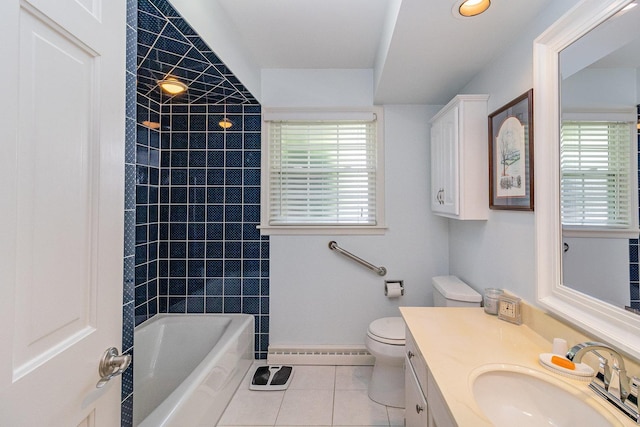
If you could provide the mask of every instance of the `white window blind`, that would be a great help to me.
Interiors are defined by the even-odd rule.
[[[377,222],[376,213],[377,175],[377,146],[376,123],[372,121],[290,121],[290,122],[269,122],[268,141],[269,146],[268,207],[269,225],[318,225],[322,226],[359,225],[376,226]]]
[[[561,131],[561,189],[562,201],[561,206],[563,226],[583,226],[595,228],[630,228],[634,225],[632,191],[635,187],[630,179],[638,179],[632,175],[631,154],[631,127],[629,123],[623,122],[563,121]]]

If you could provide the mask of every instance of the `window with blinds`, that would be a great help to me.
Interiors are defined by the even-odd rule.
[[[269,121],[267,130],[268,148],[267,177],[262,181],[269,189],[262,189],[266,199],[268,223],[261,226],[327,226],[331,227],[356,226],[380,226],[379,209],[380,179],[377,125],[376,120],[331,120],[327,121],[301,120],[287,121]]]
[[[631,146],[631,127],[628,122],[563,121],[561,129],[561,213],[563,226],[615,229],[626,229],[634,226],[634,198],[631,193],[636,187],[631,180],[636,178],[632,165]]]

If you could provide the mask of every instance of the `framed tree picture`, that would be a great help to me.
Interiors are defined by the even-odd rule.
[[[527,92],[490,114],[488,118],[489,154],[489,209],[534,211],[534,203],[533,118],[533,88]]]

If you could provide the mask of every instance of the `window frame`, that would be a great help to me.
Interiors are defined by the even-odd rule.
[[[384,116],[382,107],[360,108],[275,108],[262,108],[261,184],[261,221],[258,227],[262,235],[383,235],[387,230],[385,214],[384,139]],[[269,128],[271,122],[320,121],[344,121],[365,120],[375,118],[376,136],[376,182],[375,197],[376,225],[342,224],[317,225],[309,224],[286,224],[274,225],[270,224],[270,191],[271,157],[269,139]]]
[[[629,174],[630,178],[629,195],[629,225],[622,227],[606,225],[566,225],[560,220],[563,236],[568,237],[611,238],[638,238],[640,231],[638,220],[638,161],[639,151],[637,145],[637,133],[635,125],[635,112],[577,112],[563,113],[560,129],[565,121],[572,122],[611,122],[628,123],[631,129],[629,144]],[[559,178],[562,182],[562,168],[560,164]],[[560,136],[560,150],[562,150],[562,140]],[[562,195],[562,187],[559,194]]]

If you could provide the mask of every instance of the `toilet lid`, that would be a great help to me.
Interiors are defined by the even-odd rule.
[[[405,338],[405,323],[401,317],[387,317],[378,319],[370,323],[368,332],[373,339],[385,340],[383,342],[395,343],[400,344],[404,344]]]

